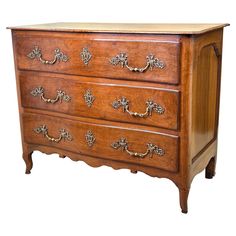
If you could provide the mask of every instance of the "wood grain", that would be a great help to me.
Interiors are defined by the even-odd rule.
[[[203,36],[199,38],[194,38],[194,65],[192,85],[192,123],[191,127],[192,131],[191,142],[191,154],[192,159],[211,141],[216,138],[217,132],[218,103],[219,101],[219,82],[220,78],[219,71],[220,64],[219,63],[219,55],[221,54],[222,42],[222,31],[215,32],[209,33],[207,37]]]
[[[9,29],[26,30],[54,31],[73,32],[99,32],[120,33],[124,34],[125,33],[129,33],[133,34],[135,33],[156,34],[201,34],[230,25],[226,23],[216,24],[205,24],[199,23],[191,24],[181,23],[157,24],[151,23],[147,24],[133,23],[134,24],[128,23],[93,23],[61,22],[58,23],[53,23],[33,25],[20,26],[12,27],[8,27]]]
[[[181,47],[182,51],[181,52],[181,84],[180,89],[181,93],[180,104],[181,104],[180,111],[180,129],[179,133],[180,139],[180,152],[179,175],[178,173],[179,182],[178,186],[179,192],[179,200],[182,213],[188,213],[188,194],[190,190],[190,184],[189,180],[190,176],[190,171],[191,163],[189,157],[189,153],[190,139],[189,135],[190,131],[190,127],[191,107],[190,103],[191,99],[191,95],[190,90],[189,92],[192,76],[193,54],[193,46],[191,37],[183,36],[181,39]]]
[[[149,36],[123,35],[108,35],[61,33],[37,32],[16,32],[14,33],[17,62],[17,67],[22,70],[28,70],[43,71],[78,75],[98,77],[104,77],[131,80],[147,81],[177,84],[179,80],[179,55],[180,45],[178,36]],[[127,53],[129,66],[141,68],[145,67],[147,63],[147,56],[152,53],[157,58],[165,63],[164,69],[158,68],[149,69],[142,73],[130,71],[127,68],[120,65],[112,65],[109,61],[120,53]],[[52,65],[48,65],[42,64],[39,60],[27,58],[27,55],[33,50],[36,45],[41,49],[43,59],[52,60],[54,57],[54,51],[57,47],[70,58],[67,62],[57,62]],[[85,65],[81,58],[80,52],[87,47],[92,56],[87,66]]]
[[[135,87],[132,83],[120,81],[100,79],[100,82],[96,82],[93,78],[69,77],[71,76],[63,77],[58,76],[55,74],[48,74],[40,75],[37,73],[32,73],[20,72],[19,76],[21,91],[22,106],[26,108],[34,108],[54,111],[72,115],[124,122],[143,124],[150,126],[155,126],[177,130],[178,126],[179,114],[179,91],[177,90],[160,89],[156,87],[151,86],[144,88],[142,83],[136,84]],[[132,116],[126,112],[124,112],[122,107],[115,109],[111,104],[121,98],[126,97],[129,101],[129,110],[141,113],[145,113],[147,107],[146,102],[151,100],[162,106],[165,110],[163,114],[159,114],[154,111],[152,111],[151,115],[145,118],[137,117]],[[68,102],[63,101],[52,104],[44,102],[39,96],[34,97],[31,93],[34,89],[41,86],[45,89],[44,96],[47,98],[55,98],[57,94],[57,90],[64,90],[72,99]],[[88,89],[93,96],[94,100],[89,108],[84,97]]]
[[[24,139],[26,143],[33,144],[37,144],[47,146],[54,146],[58,148],[63,149],[84,155],[86,155],[127,162],[164,169],[170,171],[178,171],[178,137],[172,136],[164,135],[146,130],[145,132],[125,129],[120,126],[107,126],[105,122],[103,125],[85,123],[77,121],[62,119],[56,117],[30,114],[23,114]],[[145,153],[147,148],[147,143],[152,143],[160,147],[165,150],[164,156],[152,155],[154,156],[149,155],[144,158],[138,158],[131,156],[121,149],[115,149],[110,146],[115,142],[122,138],[126,138],[130,147],[129,148],[135,152]],[[41,133],[35,133],[34,129],[42,125],[46,125],[48,129],[49,135],[55,138],[58,138],[60,129],[64,129],[72,135],[72,141],[61,140],[61,142],[57,143],[50,141]],[[95,139],[93,146],[89,146],[86,141],[85,136],[90,129],[94,135]]]
[[[193,178],[202,171],[206,169],[206,178],[212,178],[215,174],[217,151],[217,136],[219,111],[220,81],[223,29],[227,24],[207,25],[181,25],[156,29],[156,33],[161,29],[162,34],[149,34],[154,28],[146,26],[146,34],[142,34],[142,25],[138,26],[135,31],[136,26],[116,25],[111,30],[116,34],[100,33],[87,33],[81,31],[95,30],[98,25],[82,26],[77,25],[57,24],[59,25],[36,26],[25,28],[14,28],[13,33],[13,43],[16,71],[18,98],[22,135],[23,158],[26,164],[26,173],[30,173],[33,165],[32,158],[32,153],[36,150],[49,154],[56,153],[61,157],[67,156],[75,161],[82,160],[94,167],[106,165],[116,169],[124,168],[129,169],[134,173],[141,171],[153,177],[166,177],[175,183],[179,190],[180,206],[184,214],[188,212],[188,196]],[[122,111],[113,109],[110,103],[124,95],[130,102],[130,110],[140,112],[145,111],[145,101],[151,98],[165,107],[166,112],[162,117],[156,114],[144,119],[135,119]],[[140,74],[129,71],[125,68],[109,65],[109,58],[115,56],[120,52],[127,52],[130,66],[141,67],[145,65],[147,53],[153,53],[166,63],[165,69],[161,70],[157,68]],[[40,64],[37,60],[28,60],[26,54],[37,44],[42,47],[43,57],[50,60],[55,47],[59,47],[70,58],[67,63],[56,63],[52,66]],[[144,153],[149,142],[159,146],[165,150],[165,156],[155,155],[141,159],[134,158],[125,151],[112,148],[111,144],[124,136],[128,142],[128,149],[133,152]],[[52,104],[43,104],[39,97],[34,97],[29,94],[36,86],[44,86],[46,97],[53,98],[57,89],[63,89],[72,99],[70,103]],[[71,133],[73,140],[56,143],[49,141],[42,133],[38,134],[33,129],[43,124],[47,125],[49,135],[56,138],[59,136],[59,129],[64,128]],[[92,54],[92,59],[86,67],[81,60],[80,52],[83,47],[87,47]],[[86,105],[83,95],[88,88],[96,98],[90,108]],[[93,146],[88,146],[85,136],[89,129],[94,134],[95,140]],[[118,27],[123,27],[122,33],[118,35]],[[107,24],[102,31],[110,28]],[[131,34],[127,34],[128,30],[132,30]]]

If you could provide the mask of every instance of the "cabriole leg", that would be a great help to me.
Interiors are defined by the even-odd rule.
[[[188,201],[189,189],[180,189],[179,187],[179,196],[180,206],[182,210],[182,213],[187,213],[188,211]]]
[[[23,158],[25,162],[26,166],[26,170],[25,172],[26,174],[30,174],[31,172],[31,170],[33,166],[32,158],[32,154],[33,152],[28,150],[28,148],[24,148],[23,153]]]

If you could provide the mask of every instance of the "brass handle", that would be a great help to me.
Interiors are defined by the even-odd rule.
[[[69,133],[69,132],[64,129],[63,128],[59,130],[59,134],[60,134],[58,138],[50,137],[48,133],[48,129],[46,125],[42,125],[38,127],[33,130],[38,134],[42,133],[44,137],[46,137],[49,141],[58,143],[62,140],[67,141],[65,140],[69,141],[72,141],[72,137]]]
[[[68,57],[68,56],[63,53],[59,48],[56,48],[54,51],[54,59],[52,60],[47,60],[43,59],[41,49],[37,46],[35,46],[33,50],[27,55],[30,59],[37,59],[43,64],[53,65],[54,64],[58,61],[58,62],[62,61],[63,62],[67,62],[69,58]]]
[[[121,151],[125,151],[131,156],[133,156],[139,158],[143,158],[150,154],[152,158],[153,153],[154,154],[161,156],[163,156],[165,153],[165,151],[161,148],[156,145],[152,144],[153,143],[148,143],[147,145],[147,149],[145,153],[141,153],[135,152],[128,150],[128,140],[127,142],[126,138],[121,138],[116,142],[112,143],[112,148],[117,149],[121,148],[123,150]]]
[[[62,100],[66,102],[69,102],[71,99],[71,97],[67,95],[66,94],[65,92],[61,90],[57,90],[57,94],[56,98],[52,99],[46,98],[44,96],[44,88],[40,86],[41,87],[38,87],[31,91],[31,95],[35,97],[38,96],[40,96],[41,100],[45,102],[45,103],[49,103],[53,104],[59,101],[61,104]]]
[[[146,66],[142,68],[138,68],[134,67],[128,65],[128,57],[126,53],[120,53],[114,57],[110,59],[110,63],[115,66],[119,64],[123,67],[125,66],[125,67],[131,71],[136,72],[144,72],[148,69],[152,70],[155,67],[162,69],[165,67],[165,63],[157,58],[152,54],[149,55],[145,58],[147,59]]]
[[[118,109],[119,107],[123,107],[123,112],[126,112],[131,115],[131,116],[144,118],[152,115],[152,111],[154,111],[159,114],[161,115],[162,114],[166,111],[165,110],[162,106],[158,104],[153,102],[154,101],[148,100],[146,103],[146,109],[145,113],[143,113],[133,112],[129,110],[129,100],[128,100],[124,97],[120,98],[122,99],[116,100],[112,103],[113,108]]]

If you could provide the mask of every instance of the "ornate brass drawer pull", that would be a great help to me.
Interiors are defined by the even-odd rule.
[[[148,100],[146,103],[146,109],[145,113],[141,113],[133,112],[129,110],[129,100],[128,100],[124,97],[120,98],[122,99],[116,100],[112,103],[113,108],[117,109],[121,107],[123,107],[123,112],[126,112],[131,115],[131,116],[144,118],[152,115],[152,111],[154,111],[159,114],[161,115],[162,114],[166,111],[165,110],[162,106],[158,104],[153,102],[154,101]]]
[[[59,130],[59,134],[60,134],[58,138],[50,137],[48,133],[48,129],[46,125],[42,125],[38,127],[33,130],[38,134],[42,133],[44,137],[46,137],[49,141],[58,143],[62,140],[67,141],[65,140],[69,141],[72,141],[72,137],[69,133],[69,132],[64,129],[63,128]]]
[[[124,151],[125,151],[131,156],[133,156],[139,158],[143,158],[150,154],[152,158],[153,153],[154,154],[161,156],[163,156],[165,153],[163,149],[151,143],[148,143],[147,145],[147,149],[145,153],[139,153],[128,150],[128,140],[127,142],[126,138],[121,138],[116,142],[112,143],[112,148],[117,149],[121,148],[123,152]]]
[[[146,66],[142,68],[138,68],[129,66],[128,63],[128,57],[126,53],[120,53],[114,57],[111,60],[110,58],[110,63],[115,66],[119,64],[123,67],[125,66],[125,67],[131,71],[136,72],[144,72],[148,69],[152,70],[155,67],[162,69],[165,67],[165,63],[157,58],[152,54],[149,55],[145,58],[147,59]]]
[[[52,99],[46,98],[44,96],[44,88],[40,86],[41,87],[38,87],[31,91],[31,95],[35,97],[37,96],[41,96],[40,97],[45,103],[49,103],[53,104],[59,101],[61,104],[62,100],[66,102],[69,102],[71,99],[71,97],[67,95],[66,94],[65,92],[61,90],[57,90],[57,94],[56,98]]]
[[[54,51],[54,59],[52,60],[47,60],[43,59],[42,55],[41,50],[38,46],[35,46],[33,50],[27,55],[30,59],[37,59],[43,64],[53,65],[54,64],[58,61],[58,62],[62,61],[63,62],[67,62],[69,58],[68,57],[68,56],[63,53],[59,48],[56,48]]]

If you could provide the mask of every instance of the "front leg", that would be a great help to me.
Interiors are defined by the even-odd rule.
[[[23,147],[23,160],[24,160],[26,165],[26,169],[25,174],[30,174],[31,172],[31,170],[33,166],[32,157],[32,153],[34,153],[27,148],[28,147]]]
[[[182,210],[182,213],[187,213],[188,211],[188,200],[189,190],[191,189],[187,188],[189,189],[185,189],[179,188],[179,196],[180,206]]]

